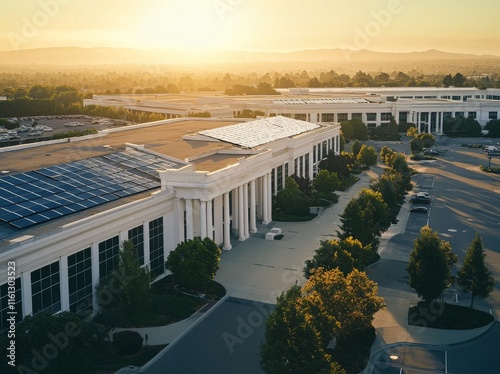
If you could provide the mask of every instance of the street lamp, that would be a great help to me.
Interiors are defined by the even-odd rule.
[[[488,151],[488,159],[489,163],[488,165],[488,169],[491,169],[491,159],[492,157],[490,153]]]

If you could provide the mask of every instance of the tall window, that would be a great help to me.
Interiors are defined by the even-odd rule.
[[[455,118],[464,118],[465,116],[464,112],[455,112]]]
[[[477,114],[474,110],[474,112],[468,112],[468,117],[471,118],[476,119]]]
[[[352,113],[351,117],[353,121],[354,120],[362,120],[362,113]]]
[[[304,157],[305,157],[305,178],[310,178],[311,176],[309,174],[309,155],[307,152]]]
[[[409,122],[408,121],[408,112],[399,112],[399,122],[400,124],[405,123]]]
[[[150,265],[151,279],[154,279],[160,275],[164,273],[164,256],[163,233],[163,218],[161,217],[150,222],[149,223],[149,228],[150,260]]]
[[[323,158],[326,158],[328,154],[327,143],[326,139],[325,141],[322,142],[322,154]]]
[[[300,161],[299,166],[300,170],[299,168],[299,173],[301,176],[305,176],[303,175],[304,157],[302,156],[300,156],[299,161]]]
[[[334,122],[334,113],[322,113],[321,116],[321,121],[324,122]]]
[[[348,119],[348,113],[339,113],[338,116],[338,122],[340,122],[347,121]]]
[[[100,243],[99,244],[99,276],[101,280],[106,277],[112,273],[118,265],[119,257],[119,236],[114,237]]]
[[[91,248],[87,248],[68,257],[68,275],[70,312],[77,313],[87,310],[92,311],[92,296],[93,292],[92,275]]]
[[[367,113],[367,121],[376,121],[377,119],[377,113]]]
[[[391,117],[391,113],[381,113],[381,121],[388,122],[386,121],[390,121]]]
[[[489,112],[489,118],[490,120],[494,120],[498,119],[498,112]]]
[[[275,195],[276,192],[275,187],[275,176],[276,178],[275,168],[273,168],[271,172],[271,191],[272,195]]]
[[[281,165],[277,167],[277,189],[279,192],[282,188],[283,190],[283,166]]]
[[[144,265],[144,230],[143,225],[140,225],[128,231],[128,237],[130,241],[132,241],[137,252],[137,255],[140,265]]]
[[[22,318],[22,305],[21,282],[21,278],[16,278],[14,282],[11,282],[10,286],[14,288],[15,299],[10,299],[8,295],[9,295],[9,283],[6,283],[0,286],[0,334],[8,330],[10,326],[10,324],[7,319],[13,315],[8,313],[16,312],[16,323],[20,322]],[[9,305],[9,300],[15,300],[15,302],[11,302]]]
[[[299,113],[300,114],[295,114],[294,117],[296,120],[300,120],[305,121],[307,120],[307,114]]]
[[[453,116],[453,113],[451,112],[443,112],[443,119],[450,118],[454,117]]]
[[[298,176],[298,160],[296,157],[294,160],[294,175],[297,176]]]
[[[32,309],[34,315],[41,312],[45,312],[53,314],[61,310],[60,278],[59,269],[59,261],[57,261],[40,269],[31,272]]]

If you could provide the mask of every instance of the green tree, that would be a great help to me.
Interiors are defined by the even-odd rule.
[[[88,373],[96,370],[93,366],[94,360],[90,359],[101,356],[105,350],[103,348],[108,337],[109,329],[105,327],[83,319],[70,312],[63,312],[56,314],[40,313],[33,316],[26,316],[16,327],[16,373],[52,373],[56,374],[77,373]],[[7,365],[7,360],[3,356],[0,366],[1,373],[12,373],[12,367]],[[0,344],[3,352],[7,352],[9,341],[5,336],[0,336]]]
[[[303,296],[299,301],[308,314],[310,319],[319,333],[323,342],[328,342],[334,337],[340,338],[361,331],[370,327],[375,313],[384,307],[384,300],[377,295],[378,289],[377,284],[369,279],[364,272],[355,269],[346,276],[338,269],[326,271],[322,268],[317,268],[301,291]]]
[[[276,196],[275,200],[275,204],[276,208],[282,211],[285,215],[304,216],[309,214],[309,210],[310,200],[299,188],[299,186],[292,176],[288,176],[285,181],[285,188],[279,191]]]
[[[221,251],[215,242],[207,237],[202,240],[200,237],[194,237],[196,238],[187,240],[178,244],[175,250],[171,251],[165,263],[165,267],[173,273],[173,277],[183,286],[193,289],[199,288],[203,289],[209,281],[214,278],[219,266]]]
[[[337,268],[345,275],[351,272],[354,268],[363,271],[368,262],[371,257],[371,248],[368,246],[363,246],[360,241],[349,236],[347,239],[339,240],[320,241],[320,247],[316,250],[312,259],[305,262],[304,273],[306,280],[313,274],[315,270],[321,267],[327,270],[331,270]]]
[[[430,229],[430,226],[425,226],[420,229],[420,234],[414,241],[414,247],[411,253],[407,269],[409,276],[409,284],[424,301],[428,303],[435,299],[439,298],[444,290],[450,285],[451,279],[451,266],[457,261],[457,257],[452,252],[450,243],[439,239],[438,233]]]
[[[341,128],[342,132],[346,139],[368,140],[368,130],[366,125],[362,121],[358,119],[353,119],[355,120],[350,120],[341,122]]]
[[[389,219],[393,224],[397,223],[397,216],[404,201],[405,196],[412,188],[411,180],[410,176],[405,176],[394,169],[388,167],[379,177],[379,178],[370,185],[371,189],[380,193],[381,193],[384,201],[388,206],[389,210]]]
[[[500,136],[500,120],[490,120],[485,126],[484,130],[488,130],[488,137],[497,138],[499,138]]]
[[[348,177],[355,163],[355,159],[352,153],[345,152],[341,152],[341,154],[337,155],[333,152],[329,152],[326,159],[324,159],[320,162],[319,167],[320,169],[324,169],[335,173],[342,178]]]
[[[315,327],[310,322],[307,315],[298,302],[302,296],[300,286],[292,286],[289,290],[283,293],[277,300],[276,310],[271,314],[266,322],[265,341],[261,346],[260,354],[261,360],[261,366],[266,373],[273,374],[307,374],[311,373],[340,374],[345,372],[331,362],[331,356],[326,353],[325,345]]]
[[[356,140],[352,142],[351,149],[351,150],[355,158],[356,157],[357,157],[363,145],[360,141]]]
[[[366,167],[373,166],[377,164],[377,154],[375,150],[372,146],[369,146],[363,145],[360,150],[357,156],[357,160],[358,164],[359,164]]]
[[[332,197],[332,193],[340,187],[341,183],[336,173],[325,170],[321,170],[317,175],[312,182],[314,189],[318,192],[321,197],[328,199]]]
[[[343,232],[337,232],[340,239],[346,239],[351,236],[360,241],[364,247],[372,244],[372,250],[376,250],[378,243],[378,238],[382,233],[388,229],[390,225],[388,205],[384,201],[381,193],[366,188],[361,190],[358,198],[351,200],[347,205],[344,211],[340,216],[341,225],[339,227]]]
[[[476,233],[473,240],[466,253],[463,265],[457,274],[457,280],[458,284],[465,293],[471,292],[471,303],[470,307],[473,308],[474,297],[486,298],[493,290],[495,283],[493,276],[490,270],[485,267],[485,253],[483,249],[481,237]]]
[[[113,321],[113,325],[128,326],[139,323],[148,306],[150,291],[150,283],[151,279],[149,270],[145,267],[141,266],[138,258],[137,251],[132,241],[126,240],[121,243],[121,247],[118,264],[115,269],[109,276],[102,278],[97,287],[97,294],[104,297],[98,297],[100,318],[104,321],[109,322]]]

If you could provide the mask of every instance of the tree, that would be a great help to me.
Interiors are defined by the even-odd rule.
[[[372,146],[369,146],[363,145],[357,156],[357,160],[358,164],[362,165],[367,167],[376,165],[377,161],[377,154],[375,150]]]
[[[320,170],[316,177],[314,178],[312,182],[314,189],[318,192],[320,196],[327,199],[331,198],[333,192],[340,187],[341,183],[336,173],[325,170]]]
[[[404,200],[406,193],[412,189],[411,181],[411,177],[405,177],[400,173],[393,169],[388,168],[380,175],[378,179],[371,184],[370,188],[375,191],[381,193],[384,201],[388,205],[389,211],[389,221],[394,224],[398,222],[397,217]]]
[[[453,76],[452,81],[453,86],[458,87],[463,87],[465,82],[466,82],[466,77],[460,73],[457,73]]]
[[[368,140],[368,131],[367,127],[361,120],[357,119],[350,120],[341,122],[341,128],[342,132],[346,139]]]
[[[173,276],[181,285],[191,289],[204,288],[208,282],[214,278],[219,266],[221,251],[215,242],[207,237],[203,239],[199,237],[187,240],[178,244],[175,250],[171,251],[165,263],[165,267],[173,273]]]
[[[337,232],[340,239],[346,239],[351,236],[360,241],[364,247],[372,244],[372,250],[376,250],[378,243],[378,238],[382,233],[388,229],[390,225],[388,205],[384,201],[381,193],[366,188],[361,190],[358,198],[351,200],[347,205],[344,211],[340,216],[341,225],[338,227],[344,232]]]
[[[356,157],[357,157],[363,145],[360,141],[356,140],[352,142],[351,149],[351,150],[355,158]]]
[[[473,308],[474,297],[486,298],[493,290],[495,283],[493,276],[490,270],[485,267],[485,253],[483,249],[481,237],[476,233],[471,244],[467,250],[462,268],[458,271],[457,276],[458,284],[465,293],[471,292],[471,303],[470,307]]]
[[[320,169],[324,169],[330,172],[334,172],[340,177],[344,178],[349,176],[351,170],[355,163],[355,159],[352,153],[345,152],[341,152],[341,154],[337,155],[333,152],[329,152],[326,159],[322,160],[319,165]]]
[[[463,118],[462,116],[457,118],[445,118],[443,125],[443,131],[446,135],[454,137],[478,137],[482,136],[482,130],[481,126],[478,121],[471,117]]]
[[[298,302],[301,297],[301,288],[295,285],[281,295],[277,300],[276,310],[271,314],[266,322],[265,341],[261,346],[260,354],[261,360],[261,366],[266,373],[273,374],[296,374],[320,373],[329,374],[339,374],[346,373],[335,364],[330,362],[332,357],[326,353],[326,347],[319,334]]]
[[[309,197],[304,194],[299,188],[299,186],[293,177],[290,176],[285,179],[285,188],[279,191],[276,196],[275,201],[276,208],[281,210],[284,214],[288,215],[303,216],[309,214],[309,209],[310,201]]]
[[[303,298],[298,301],[309,315],[323,342],[329,342],[334,336],[338,338],[352,334],[370,327],[372,323],[374,314],[384,306],[384,299],[376,295],[378,291],[377,284],[369,279],[364,272],[355,269],[346,276],[338,269],[326,271],[322,268],[318,268],[302,289]]]
[[[148,268],[140,265],[136,249],[132,241],[126,240],[121,243],[121,247],[118,264],[115,270],[108,276],[102,279],[97,287],[97,295],[112,295],[110,298],[106,297],[98,297],[101,317],[104,321],[113,320],[115,325],[119,325],[126,326],[138,323],[143,315],[148,305],[150,290],[150,282],[151,278]]]
[[[451,279],[451,267],[457,260],[456,255],[452,253],[450,243],[439,239],[438,233],[430,229],[430,226],[425,226],[420,229],[420,234],[414,241],[414,247],[411,253],[407,269],[409,276],[409,284],[424,301],[428,303],[435,299],[439,298],[444,290],[450,285]]]
[[[490,120],[485,126],[484,130],[488,130],[488,137],[496,138],[500,137],[500,120]]]
[[[93,366],[94,360],[90,359],[101,356],[105,350],[103,348],[110,329],[83,319],[70,312],[62,312],[57,314],[40,313],[33,316],[26,316],[16,327],[16,373],[36,373],[40,372],[47,373],[87,373],[96,371]],[[1,373],[12,373],[12,367],[7,365],[7,360],[3,359],[0,368]],[[3,352],[7,351],[8,343],[6,336],[1,336],[0,343]],[[33,367],[35,361],[37,368]]]
[[[354,268],[363,271],[368,262],[371,257],[371,248],[368,246],[363,246],[360,241],[349,236],[346,240],[336,240],[320,241],[320,246],[315,252],[314,257],[310,260],[306,260],[304,270],[304,275],[307,280],[320,266],[326,270],[331,270],[337,268],[345,275],[349,274]]]

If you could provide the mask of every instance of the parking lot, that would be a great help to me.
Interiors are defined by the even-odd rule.
[[[45,116],[23,117],[16,119],[19,123],[20,127],[5,134],[0,134],[0,141],[35,139],[46,139],[54,134],[67,132],[76,130],[95,129],[99,131],[118,126],[123,126],[130,123],[126,121],[105,118],[82,115],[65,115],[63,116]]]

